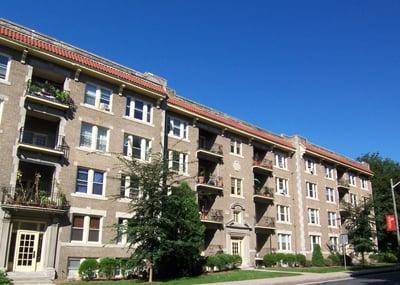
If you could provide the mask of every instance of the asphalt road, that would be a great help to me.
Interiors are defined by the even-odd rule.
[[[358,285],[371,284],[384,285],[389,284],[400,285],[400,271],[397,271],[393,272],[383,273],[377,274],[373,274],[361,276],[354,277],[350,279],[340,281],[322,282],[320,283],[322,284],[333,285]]]

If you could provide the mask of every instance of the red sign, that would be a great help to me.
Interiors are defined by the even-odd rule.
[[[395,216],[391,214],[390,215],[386,215],[386,220],[387,232],[392,232],[396,231],[396,225]]]

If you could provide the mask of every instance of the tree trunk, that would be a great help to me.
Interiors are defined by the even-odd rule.
[[[151,283],[152,283],[153,279],[153,267],[154,266],[150,265],[149,272],[149,278],[148,282]]]

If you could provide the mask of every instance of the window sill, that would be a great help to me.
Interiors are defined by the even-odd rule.
[[[76,197],[89,199],[104,200],[104,201],[108,200],[108,198],[104,196],[92,194],[76,193],[77,192],[69,194],[73,197]]]
[[[338,229],[338,226],[329,226],[328,224],[328,228],[333,229]]]
[[[326,180],[335,181],[335,179],[334,178],[324,177]]]
[[[75,241],[71,241],[69,242],[61,243],[62,246],[75,247],[104,247],[104,245],[102,243],[98,242],[93,242]]]
[[[318,176],[317,173],[312,173],[308,171],[306,171],[304,172],[310,175],[317,176]]]
[[[108,152],[107,151],[105,152],[100,151],[91,149],[89,148],[87,148],[79,146],[77,147],[76,148],[76,149],[81,151],[86,152],[89,154],[96,154],[106,156],[110,156],[112,155]]]
[[[131,199],[126,197],[122,197],[124,198],[119,198],[118,197],[117,202],[126,203],[130,203],[131,201]]]
[[[100,109],[94,106],[88,104],[82,103],[81,102],[80,106],[86,107],[86,108],[97,111],[103,113],[110,115],[114,115],[115,114],[111,111],[100,110]]]
[[[277,219],[276,223],[286,225],[292,225],[292,223],[291,222],[279,221]]]
[[[127,120],[141,124],[152,127],[155,127],[155,125],[151,123],[146,122],[138,119],[132,118],[128,116],[123,116],[122,118]]]
[[[307,199],[315,201],[319,201],[319,199],[317,198],[306,196]]]
[[[240,154],[236,154],[231,152],[229,154],[233,156],[239,157],[240,158],[244,158],[244,156]]]
[[[336,205],[336,202],[332,201],[326,201],[326,203],[334,205]]]
[[[183,138],[179,137],[169,134],[168,133],[168,137],[171,138],[182,141],[190,143],[190,140],[186,138]]]
[[[0,84],[8,85],[11,86],[11,82],[7,80],[0,79]]]
[[[276,169],[282,170],[285,171],[289,171],[289,169],[287,168],[281,168],[277,166],[274,165],[273,168]]]
[[[290,195],[288,194],[282,194],[278,192],[274,193],[278,196],[290,198]]]
[[[320,224],[316,224],[308,223],[308,227],[309,226],[321,227],[321,225]]]
[[[245,199],[245,197],[240,195],[238,195],[230,194],[230,197],[234,198]]]

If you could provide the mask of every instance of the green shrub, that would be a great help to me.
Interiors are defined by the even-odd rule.
[[[303,254],[298,253],[298,254],[295,255],[296,259],[296,263],[301,266],[305,266],[306,264],[306,256]]]
[[[333,266],[333,262],[330,258],[326,258],[325,260],[324,258],[324,265],[328,267]]]
[[[305,267],[311,267],[312,266],[312,262],[310,260],[306,260],[305,263]]]
[[[324,259],[321,250],[320,246],[318,244],[314,244],[314,247],[312,255],[312,265],[318,267],[323,267],[324,265]]]
[[[233,267],[236,268],[242,264],[242,260],[241,256],[237,255],[233,255]]]
[[[11,284],[11,281],[7,276],[6,272],[2,271],[0,271],[0,284],[9,285]]]
[[[340,266],[342,262],[341,261],[340,256],[336,254],[332,254],[328,256],[327,259],[331,260],[333,266]]]
[[[279,266],[281,263],[282,263],[286,256],[284,253],[276,253],[276,260]]]
[[[80,265],[78,272],[81,279],[86,280],[90,280],[94,279],[96,275],[96,271],[98,268],[98,262],[94,259],[85,259]]]
[[[241,265],[242,261],[241,257],[237,255],[233,255],[222,253],[221,253],[207,257],[206,266],[211,268],[213,271],[215,267],[219,270],[233,269]]]
[[[296,255],[294,254],[288,253],[286,254],[285,255],[285,256],[283,260],[283,262],[289,265],[290,266],[294,266],[296,262]]]
[[[126,278],[127,272],[130,268],[129,260],[125,258],[121,258],[115,261],[117,261],[117,269],[118,267],[123,278]]]
[[[271,267],[275,265],[276,265],[277,261],[277,259],[276,254],[266,254],[265,256],[264,254],[263,261],[265,266],[267,267]]]
[[[101,259],[98,265],[99,271],[99,275],[109,280],[115,276],[115,272],[117,267],[117,263],[116,259],[107,257]]]

